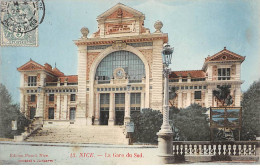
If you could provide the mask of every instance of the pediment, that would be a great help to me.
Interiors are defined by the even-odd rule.
[[[245,57],[239,55],[228,50],[225,49],[221,51],[210,57],[206,58],[207,63],[208,62],[215,61],[244,61]]]
[[[43,66],[31,60],[17,69],[19,70],[17,71],[25,71],[38,70],[42,70],[45,68]]]
[[[123,4],[119,3],[113,7],[109,9],[105,12],[97,17],[97,20],[103,19],[107,20],[105,19],[113,19],[124,18],[128,18],[144,16],[144,14],[138,11]]]

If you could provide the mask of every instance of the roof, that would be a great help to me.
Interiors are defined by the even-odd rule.
[[[187,78],[189,76],[192,78],[204,78],[206,77],[206,73],[202,70],[189,70],[185,71],[172,71],[170,75],[169,74],[169,78],[179,78],[177,77]]]
[[[16,69],[21,72],[22,71],[30,71],[43,70],[49,73],[50,73],[56,77],[60,78],[60,81],[63,83],[67,78],[67,82],[70,83],[77,83],[78,81],[78,76],[76,75],[69,75],[67,76],[57,68],[52,68],[51,64],[45,63],[44,66],[36,62],[31,59],[29,61],[20,67]],[[55,81],[58,79],[56,78],[54,81]],[[53,82],[53,79],[51,81]]]
[[[229,61],[233,60],[244,61],[245,59],[246,58],[242,56],[230,51],[225,48],[227,47],[224,47],[224,49],[217,53],[212,56],[210,56],[206,58],[205,57],[205,62],[218,61]]]
[[[76,75],[71,75],[67,76],[59,77],[61,83],[65,83],[64,82],[66,79],[68,83],[77,83],[78,81],[78,76]]]
[[[144,14],[142,12],[138,11],[137,10],[127,6],[121,3],[119,3],[117,4],[106,11],[98,16],[97,19],[97,20],[109,17],[111,15],[119,9],[123,10],[134,15],[135,16],[144,16]]]

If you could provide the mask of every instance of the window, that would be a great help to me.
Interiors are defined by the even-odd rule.
[[[54,108],[49,108],[48,113],[48,119],[54,119]]]
[[[195,91],[194,97],[195,95],[194,99],[201,99],[201,91]]]
[[[35,107],[30,107],[30,119],[33,119],[35,115],[36,111]]]
[[[76,101],[76,95],[75,94],[71,94],[70,99],[70,101]]]
[[[49,96],[49,100],[50,102],[54,101],[54,94],[50,94]]]
[[[32,94],[30,97],[30,102],[35,102],[36,98],[36,95]]]
[[[182,79],[182,82],[187,82],[187,81],[186,77],[185,79]]]
[[[115,96],[115,104],[125,104],[125,94],[123,93],[116,93]]]
[[[71,107],[70,110],[70,117],[69,115],[70,120],[75,120],[75,116],[76,108],[75,107]]]
[[[218,71],[218,80],[230,80],[230,68],[219,68]]]
[[[141,104],[141,93],[131,93],[131,102],[130,100],[131,104]]]
[[[123,68],[125,72],[129,75],[129,82],[138,82],[138,83],[142,82],[142,79],[145,75],[145,69],[144,64],[140,58],[138,56],[131,52],[121,50],[123,51],[118,51],[111,53],[102,60],[99,64],[96,73],[96,80],[97,78],[99,83],[103,83],[107,81],[109,82],[113,75],[114,70],[119,67]]]
[[[28,76],[28,86],[36,86],[37,84],[37,77],[35,76]]]
[[[109,104],[110,96],[110,94],[108,93],[104,93],[106,94],[100,94],[100,103],[101,105],[105,104]]]

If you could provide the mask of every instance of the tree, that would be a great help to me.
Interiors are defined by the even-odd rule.
[[[241,140],[254,140],[255,138],[260,136],[260,80],[254,82],[250,87],[243,95],[243,99],[241,104],[242,106],[242,123],[241,136]]]
[[[132,137],[134,142],[151,143],[157,143],[158,140],[157,131],[158,133],[162,124],[162,116],[161,112],[157,110],[147,109],[143,109],[142,112],[138,113],[131,113],[131,119],[134,123],[135,129]]]
[[[214,95],[216,99],[220,102],[221,102],[222,106],[225,106],[225,104],[228,106],[232,104],[233,102],[232,98],[230,94],[230,86],[226,85],[222,85],[224,86],[220,86],[217,90],[213,90],[213,97]]]
[[[171,115],[170,114],[170,118],[173,122],[173,126],[178,129],[179,140],[182,141],[203,141],[210,140],[210,132],[208,115],[206,113],[207,109],[200,106],[201,105],[196,104],[192,104],[188,107],[183,109],[180,109],[179,112],[175,108],[175,114]]]
[[[19,108],[18,105],[14,104],[12,104],[11,100],[11,96],[6,88],[3,84],[0,84],[0,131],[0,137],[7,138],[13,138],[14,135],[18,135],[24,132],[24,127],[29,125],[30,121],[25,118],[24,115],[19,112]],[[16,120],[17,122],[17,130],[13,131],[12,129],[12,125],[11,124],[13,120]]]

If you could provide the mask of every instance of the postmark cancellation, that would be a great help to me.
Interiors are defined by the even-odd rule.
[[[39,9],[43,10],[43,1],[37,0],[27,0],[17,1],[8,0],[4,1],[1,1],[1,25],[0,30],[1,38],[0,42],[1,46],[16,46],[14,47],[22,46],[26,47],[33,46],[38,46],[38,26],[42,21],[43,17],[43,15],[41,20],[39,22]]]

